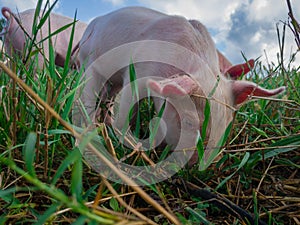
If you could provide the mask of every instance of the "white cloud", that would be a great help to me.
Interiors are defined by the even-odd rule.
[[[205,25],[212,33],[217,46],[221,48],[226,56],[233,62],[237,63],[243,60],[241,52],[245,53],[246,57],[251,58],[256,58],[264,56],[260,59],[265,60],[265,51],[270,61],[277,62],[277,53],[279,50],[276,29],[276,23],[280,23],[280,21],[287,21],[288,15],[288,11],[286,1],[278,0],[212,0],[208,1],[204,0],[168,0],[162,1],[140,0],[140,2],[150,7],[169,14],[175,14],[184,16],[189,19],[197,19]],[[285,57],[288,61],[292,49],[297,50],[291,33],[287,28],[286,37],[286,50]],[[300,11],[300,4],[293,4],[294,13]],[[300,14],[298,18],[300,19]]]
[[[117,6],[123,5],[125,2],[125,0],[103,0],[106,2],[110,2],[112,5]]]
[[[34,8],[36,5],[36,1],[34,0],[29,0],[25,1],[19,0],[1,0],[1,5],[11,8],[14,12],[17,8],[18,11],[23,11],[27,9]]]
[[[228,28],[230,21],[230,16],[241,3],[241,0],[222,0],[224,1],[216,0],[212,0],[208,1],[204,0],[184,0],[186,1],[177,0],[153,1],[149,0],[139,0],[144,4],[160,11],[162,11],[168,14],[173,14],[185,16],[186,18],[193,19],[197,19],[207,26],[214,29],[221,29]]]
[[[252,22],[257,22],[266,23],[273,22],[271,23],[277,22],[280,20],[286,20],[288,12],[287,4],[286,1],[278,0],[253,0],[247,5],[248,17],[249,21]],[[300,12],[300,5],[298,1],[298,4],[294,4],[293,6],[294,12]]]
[[[262,34],[260,32],[256,32],[254,36],[251,38],[250,39],[250,44],[254,44],[260,41],[261,41],[262,37]]]

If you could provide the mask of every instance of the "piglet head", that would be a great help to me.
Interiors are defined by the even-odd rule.
[[[164,133],[166,134],[165,139],[166,143],[172,146],[174,150],[179,150],[178,152],[182,151],[182,149],[189,149],[183,155],[176,158],[180,160],[188,158],[185,162],[191,161],[195,161],[194,158],[197,159],[197,153],[195,156],[195,148],[199,130],[201,130],[201,127],[204,120],[204,115],[203,110],[206,103],[205,98],[199,97],[204,95],[197,82],[189,75],[177,75],[160,81],[149,79],[148,82],[148,87],[162,99],[166,99],[166,104],[162,118],[165,123],[167,129]],[[156,106],[161,104],[157,98],[153,100]],[[206,137],[209,137],[210,131],[209,128]],[[210,127],[210,120],[209,125]]]
[[[175,106],[170,104],[166,106],[163,118],[167,126],[168,132],[167,130],[165,139],[167,143],[174,146],[177,143],[180,132],[189,133],[185,138],[180,140],[185,148],[190,148],[194,147],[197,140],[197,133],[202,130],[202,125],[204,120],[205,96],[198,83],[191,76],[185,75],[179,75],[170,78],[166,78],[160,81],[149,79],[148,82],[148,87],[153,91],[163,98],[168,99],[178,99],[179,104]],[[238,106],[248,100],[253,96],[267,97],[276,95],[284,91],[286,87],[281,87],[276,89],[270,90],[265,89],[252,82],[233,80],[228,80],[222,77],[219,82],[218,86],[213,97],[217,101],[210,101],[211,105],[211,113],[207,130],[206,136],[209,146],[206,150],[205,155],[205,160],[210,159],[204,167],[208,166],[211,161],[210,155],[219,151],[218,143],[232,119],[233,108]],[[190,98],[195,105],[194,109],[185,106],[184,96]],[[190,158],[189,165],[195,164],[198,160],[197,150]],[[235,72],[240,73],[244,68],[240,65],[231,70]],[[181,109],[183,113],[181,117],[176,112]],[[250,63],[252,66],[252,61]]]

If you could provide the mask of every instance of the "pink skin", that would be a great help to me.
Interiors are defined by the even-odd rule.
[[[147,86],[153,92],[164,98],[176,101],[188,96],[196,105],[197,110],[191,110],[182,106],[173,106],[167,103],[163,116],[167,129],[165,139],[166,143],[172,146],[176,146],[183,125],[187,127],[186,132],[195,133],[201,129],[204,118],[203,111],[206,102],[198,96],[204,96],[203,86],[213,87],[216,79],[220,72],[224,75],[229,76],[231,80],[221,75],[218,85],[212,97],[219,101],[211,101],[212,110],[210,117],[211,123],[216,123],[218,128],[212,131],[208,129],[207,135],[210,139],[209,148],[215,147],[226,128],[232,119],[233,108],[248,100],[249,95],[254,96],[270,96],[275,95],[283,91],[284,87],[273,90],[267,90],[251,82],[235,80],[240,76],[247,73],[254,65],[254,60],[234,66],[215,48],[213,41],[206,29],[200,22],[193,20],[189,21],[182,17],[172,16],[141,7],[129,7],[98,17],[91,22],[87,28],[79,45],[78,54],[79,65],[85,66],[86,70],[85,78],[89,80],[86,84],[81,99],[92,119],[95,115],[95,105],[97,100],[95,93],[100,93],[102,99],[113,96],[129,83],[129,77],[128,70],[121,70],[114,74],[104,73],[107,68],[116,66],[122,68],[120,65],[128,65],[130,58],[135,59],[143,51],[145,46],[135,48],[129,53],[125,52],[113,58],[107,63],[102,64],[96,61],[99,57],[123,44],[144,40],[158,40],[177,44],[189,50],[200,57],[201,61],[194,63],[187,57],[181,59],[181,53],[178,49],[168,52],[168,57],[174,62],[183,63],[188,73],[184,73],[180,70],[169,65],[152,62],[142,62],[135,64],[135,68],[137,79],[144,78],[149,80],[139,88],[140,92]],[[125,123],[126,116],[128,111],[131,100],[131,93],[126,91],[121,94],[120,101],[120,116],[116,122],[117,127],[122,127]],[[183,139],[183,146],[194,148],[196,140],[192,139]],[[154,99],[156,110],[159,110],[163,101],[159,99]],[[190,160],[190,165],[196,162],[199,157],[195,153]],[[178,107],[184,111],[184,117],[180,119],[177,113]],[[167,51],[157,48],[161,55],[166,54]],[[206,151],[205,158],[209,157],[211,151]],[[197,118],[200,122],[200,126],[195,126]],[[110,84],[103,82],[108,79]],[[184,101],[178,102],[184,106]],[[149,48],[149,53],[154,47]],[[110,92],[106,91],[110,86]]]
[[[14,52],[24,57],[24,52],[26,44],[28,37],[21,28],[19,24],[15,18],[18,18],[24,28],[29,36],[32,36],[32,29],[33,21],[35,10],[31,9],[25,11],[18,14],[13,14],[11,10],[6,7],[2,7],[2,13],[7,21],[8,26],[4,28],[1,34],[4,38],[5,47],[9,55],[13,57]],[[56,59],[55,57],[55,61],[58,66],[64,66],[65,58],[69,44],[72,27],[71,25],[69,28],[52,37],[52,42],[54,47]],[[75,19],[52,13],[51,12],[50,32],[47,20],[38,33],[36,40],[36,43],[49,36],[49,34],[54,32],[60,28],[68,24],[72,23]],[[84,22],[77,21],[75,25],[75,30],[73,42],[73,46],[78,44],[87,26]],[[48,59],[49,53],[49,39],[43,42],[43,49],[45,57]],[[42,67],[44,63],[43,55],[39,54],[39,66]],[[40,48],[42,46],[39,44]]]

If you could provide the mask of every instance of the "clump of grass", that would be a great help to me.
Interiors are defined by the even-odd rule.
[[[43,1],[38,1],[35,15],[41,15],[41,19],[34,22],[33,27],[33,38],[27,41],[27,54],[22,57],[16,55],[10,58],[10,73],[14,75],[14,79],[10,79],[6,71],[1,70],[1,81],[0,127],[0,147],[1,151],[0,160],[0,187],[1,223],[20,223],[36,222],[40,224],[62,220],[60,209],[68,209],[70,217],[75,217],[78,222],[85,221],[89,219],[102,224],[113,224],[120,218],[104,211],[101,215],[94,214],[82,201],[90,196],[83,197],[82,188],[82,158],[77,148],[73,147],[75,143],[69,131],[65,130],[61,123],[49,112],[48,108],[55,110],[60,116],[61,120],[68,121],[81,75],[69,69],[68,64],[73,46],[68,47],[67,61],[64,68],[57,68],[54,63],[55,59],[53,47],[50,42],[49,48],[50,52],[48,58],[44,63],[45,69],[41,70],[37,69],[37,52],[34,46],[35,35],[39,32],[38,27],[45,23],[54,4],[50,6],[48,1],[43,12],[41,6]],[[36,100],[38,96],[48,107],[47,109]],[[24,59],[29,59],[24,66]],[[19,75],[22,80],[18,79],[15,74]],[[54,35],[55,31],[47,37]],[[70,41],[72,44],[72,34]]]

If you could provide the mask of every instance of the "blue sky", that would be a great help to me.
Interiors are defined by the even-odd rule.
[[[277,62],[278,43],[276,31],[276,23],[282,28],[281,20],[286,22],[288,20],[286,1],[282,0],[179,0],[59,0],[54,12],[73,17],[76,9],[77,11],[77,18],[87,23],[96,17],[125,6],[138,5],[155,9],[170,14],[174,14],[181,15],[189,19],[196,19],[203,23],[209,30],[218,48],[234,63],[243,62],[242,51],[247,58],[260,58],[266,65],[268,57],[269,62]],[[0,0],[0,6],[8,6],[14,11],[18,10],[23,11],[27,9],[35,7],[37,0]],[[286,49],[285,54],[286,64],[289,60],[289,55],[297,50],[291,32],[287,28],[286,37]],[[300,19],[300,0],[292,0],[295,16]],[[300,61],[298,56],[295,65],[299,66]],[[298,16],[296,12],[299,12]]]
[[[63,0],[59,2],[59,6],[57,10],[58,11],[62,14],[66,15],[71,17],[74,16],[75,9],[77,9],[78,17],[78,19],[88,22],[94,17],[105,14],[116,9],[124,6],[135,5],[144,5],[136,1],[132,1],[134,0],[129,1],[125,4],[119,3],[121,4],[113,4],[113,3],[109,1],[99,0],[89,0],[85,1],[75,0]]]

